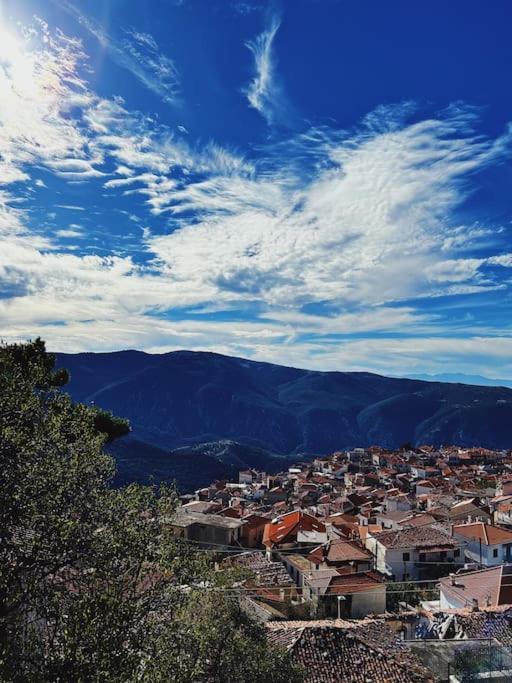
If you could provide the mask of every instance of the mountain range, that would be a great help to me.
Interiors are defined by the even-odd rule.
[[[460,373],[442,373],[440,374],[414,374],[408,375],[409,378],[430,381],[453,383],[471,384],[471,385],[503,387],[512,388],[512,380],[508,379],[496,379],[487,377],[480,375],[471,375]]]
[[[57,354],[57,365],[70,369],[71,379],[66,390],[77,400],[98,405],[130,420],[133,433],[112,445],[119,467],[119,481],[175,478],[183,490],[207,483],[213,478],[227,476],[240,467],[251,466],[275,470],[296,459],[350,447],[376,444],[391,448],[407,443],[478,445],[497,448],[512,447],[512,389],[506,388],[389,377],[363,372],[323,372],[300,369],[204,352],[177,351],[164,354],[150,354],[132,350],[108,353]]]

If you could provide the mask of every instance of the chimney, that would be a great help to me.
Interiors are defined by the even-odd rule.
[[[473,597],[472,604],[472,612],[478,612],[479,610],[478,599],[474,598]]]
[[[454,573],[450,573],[449,576],[451,580],[451,584],[452,586],[456,586],[456,580],[455,575]]]

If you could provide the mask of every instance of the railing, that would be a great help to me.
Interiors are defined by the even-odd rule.
[[[425,665],[433,671],[437,671],[441,680],[453,683],[475,683],[479,681],[512,681],[512,649],[499,643],[493,639],[442,640],[432,639],[405,641],[414,653],[422,660]]]
[[[494,678],[503,681],[512,679],[512,653],[510,648],[491,641],[472,641],[459,648],[454,654],[453,660],[449,666],[449,674],[461,683],[468,683],[480,680],[490,680]]]

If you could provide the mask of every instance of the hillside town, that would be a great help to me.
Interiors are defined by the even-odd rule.
[[[476,448],[407,446],[397,451],[376,447],[354,449],[297,463],[277,475],[249,469],[238,472],[238,481],[219,481],[183,497],[172,523],[175,535],[214,555],[219,569],[238,568],[242,577],[238,584],[241,605],[265,624],[270,639],[286,647],[305,669],[310,682],[353,681],[431,681],[512,680],[512,452]]]

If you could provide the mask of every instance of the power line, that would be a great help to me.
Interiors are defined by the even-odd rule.
[[[269,592],[273,591],[286,592],[286,591],[295,592],[303,590],[302,587],[292,586],[262,586],[246,587],[248,586],[232,587],[196,586],[179,587],[191,591],[202,591],[222,593],[249,593],[255,595],[260,591]],[[399,590],[385,590],[386,597],[389,595],[398,595],[416,593],[419,591],[427,592],[440,591],[440,587],[426,587],[415,589],[406,588]],[[339,592],[334,592],[330,594],[331,596],[342,595],[376,593],[376,588],[365,590],[358,590],[354,591],[348,590],[344,594],[341,586]],[[396,582],[384,582],[381,584],[376,584],[376,586],[382,586],[395,585]],[[407,586],[416,582],[406,581]],[[428,583],[433,583],[429,580]]]
[[[288,548],[275,548],[271,549],[261,548],[253,548],[238,546],[233,546],[191,539],[178,538],[177,541],[181,543],[187,543],[193,545],[196,552],[203,552],[217,554],[229,554],[240,555],[248,553],[269,553],[285,556],[290,556],[297,555],[303,557],[307,557],[312,550],[327,544],[311,544],[311,547],[298,545]],[[455,561],[422,561],[418,560],[417,564],[440,564],[454,565],[462,563]],[[330,539],[348,542],[355,542],[355,539]],[[456,546],[455,550],[463,545],[468,545],[468,541],[463,541],[461,546]],[[200,545],[215,546],[212,548],[201,548]],[[371,562],[374,558],[373,556],[367,560]],[[371,554],[371,551],[366,548],[365,549]],[[429,552],[427,547],[424,552]],[[372,538],[378,539],[378,535]],[[297,551],[303,551],[302,553]]]

